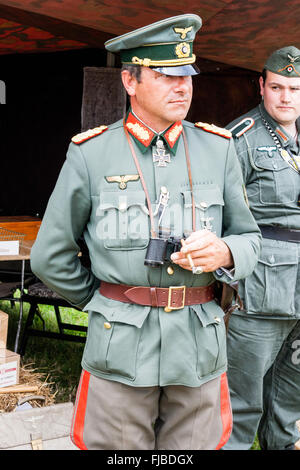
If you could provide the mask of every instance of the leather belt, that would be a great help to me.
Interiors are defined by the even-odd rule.
[[[172,286],[165,288],[138,286],[133,286],[118,284],[114,284],[101,281],[99,291],[103,296],[126,303],[130,303],[147,306],[158,307],[164,307],[167,312],[174,310],[182,309],[185,306],[197,304],[202,304],[210,301],[215,298],[215,283],[208,286],[198,287]]]
[[[287,229],[280,227],[266,225],[264,226],[259,226],[260,229],[262,234],[263,238],[285,241],[289,242],[300,243],[300,230]]]

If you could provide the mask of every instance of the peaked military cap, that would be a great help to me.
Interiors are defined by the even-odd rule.
[[[123,64],[132,64],[150,67],[159,72],[168,75],[194,75],[200,72],[195,65],[196,57],[193,53],[193,42],[196,34],[202,25],[202,20],[198,15],[192,14],[185,14],[168,18],[140,28],[133,31],[109,40],[104,44],[107,50],[114,53],[119,52]]]
[[[288,46],[277,50],[270,55],[265,64],[264,68],[274,73],[282,75],[288,77],[300,77],[300,50],[293,46]]]

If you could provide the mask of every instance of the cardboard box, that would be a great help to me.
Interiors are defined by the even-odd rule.
[[[19,253],[20,241],[18,240],[13,240],[11,241],[0,241],[0,255],[9,256],[14,255],[18,255]]]
[[[8,314],[0,310],[0,349],[5,349],[6,347],[7,338],[8,324]]]
[[[15,385],[19,383],[20,356],[20,355],[7,349],[0,349],[0,388]]]

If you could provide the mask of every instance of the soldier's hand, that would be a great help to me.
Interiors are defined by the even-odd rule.
[[[219,238],[212,232],[208,230],[201,230],[192,233],[185,241],[185,245],[181,248],[180,252],[172,254],[171,258],[173,262],[185,269],[192,270],[192,268],[187,258],[187,254],[190,254],[195,267],[200,266],[204,272],[211,272],[221,267],[228,268],[233,268],[233,260],[231,252],[229,248],[224,241]]]

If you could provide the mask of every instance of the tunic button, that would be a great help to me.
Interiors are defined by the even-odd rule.
[[[215,323],[220,323],[221,321],[220,317],[214,317],[214,320],[217,322]]]
[[[208,205],[205,201],[201,201],[203,202],[200,202],[200,206],[204,209],[205,209],[209,206]]]
[[[119,205],[119,210],[121,211],[125,211],[127,208],[127,206],[125,202],[121,203]]]
[[[104,322],[104,328],[109,329],[111,328],[111,324],[108,322]]]
[[[170,275],[173,275],[174,274],[174,270],[170,265],[167,269],[167,273]]]

